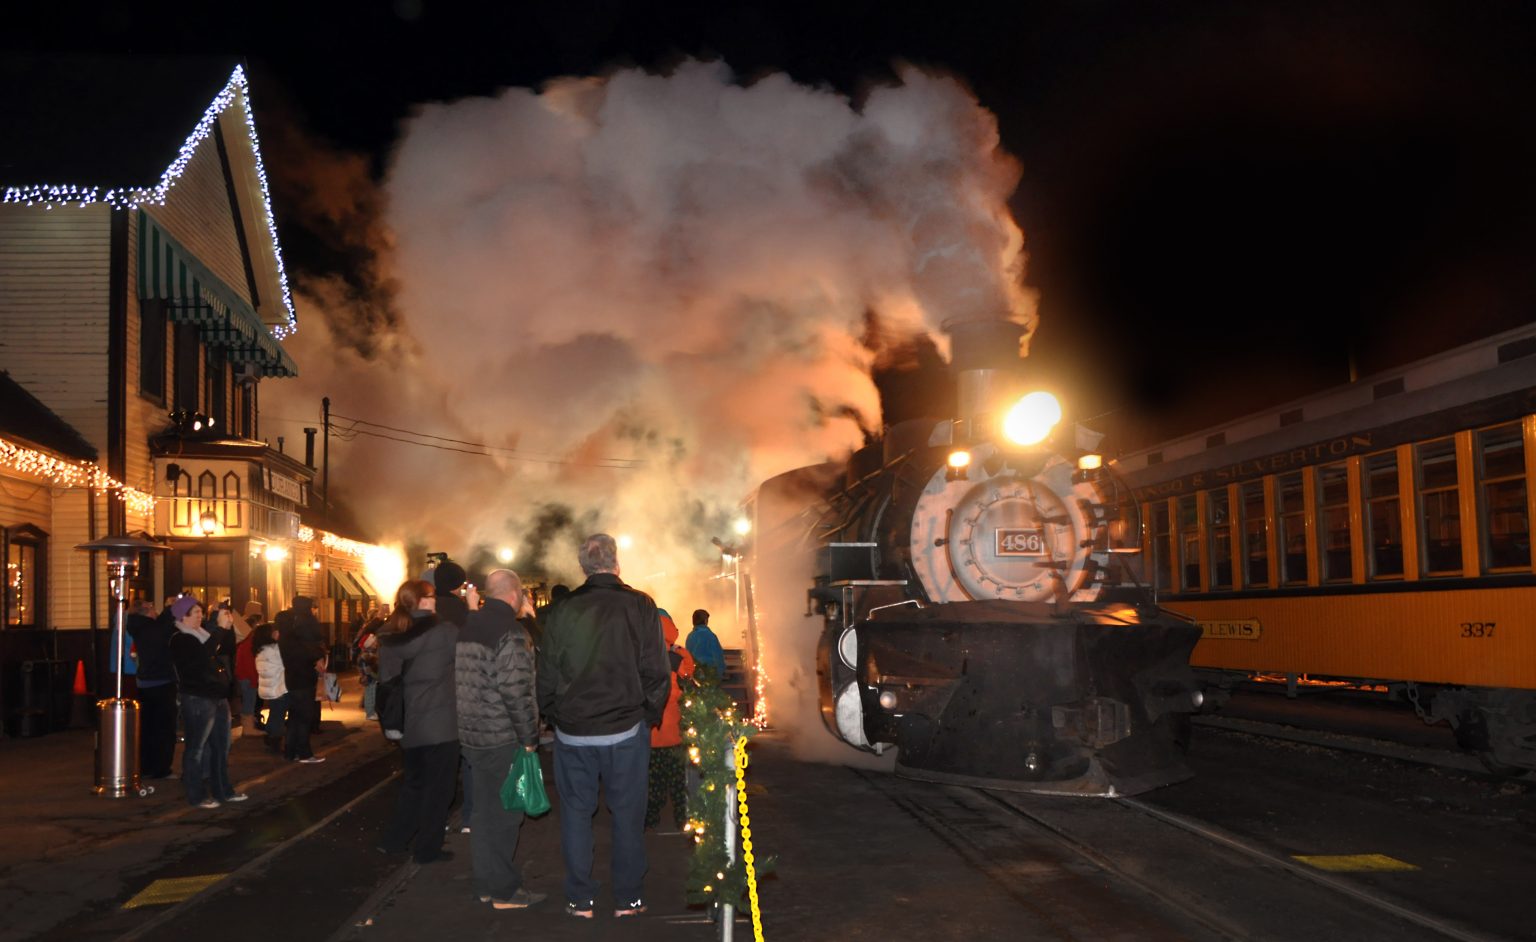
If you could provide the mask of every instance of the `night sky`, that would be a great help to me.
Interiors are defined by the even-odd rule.
[[[8,50],[231,53],[246,59],[270,166],[293,157],[283,151],[292,131],[322,146],[364,155],[377,174],[384,168],[397,123],[415,105],[629,65],[663,69],[681,56],[724,58],[746,80],[771,70],[852,94],[889,78],[894,59],[959,75],[998,117],[1006,149],[1024,165],[1013,209],[1027,237],[1028,283],[1040,296],[1041,319],[1029,367],[1068,392],[1083,417],[1110,411],[1140,432],[1122,443],[1189,430],[1536,319],[1536,89],[1534,14],[1522,3],[1162,3],[1080,1],[894,8],[866,0],[829,4],[572,2],[498,5],[494,13],[430,0],[312,4],[313,13],[270,13],[254,4],[188,11],[122,5],[76,13],[54,6],[22,17],[5,41]],[[309,226],[276,190],[289,266],[303,274],[348,268],[357,249]],[[888,376],[883,384],[890,419],[919,408],[913,402],[925,384]],[[73,31],[26,30],[25,16],[69,23]]]

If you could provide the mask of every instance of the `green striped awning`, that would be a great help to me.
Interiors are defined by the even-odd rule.
[[[138,214],[139,263],[138,280],[140,299],[165,299],[170,318],[175,322],[197,324],[202,339],[211,346],[220,347],[231,363],[251,363],[265,376],[297,376],[297,365],[272,335],[251,306],[204,265],[142,209]]]

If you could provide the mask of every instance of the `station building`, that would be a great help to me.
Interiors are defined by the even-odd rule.
[[[282,341],[297,328],[244,70],[226,61],[62,59],[6,61],[8,143],[0,148],[0,550],[6,566],[0,625],[0,695],[13,713],[21,671],[43,661],[64,666],[72,682],[77,663],[87,664],[92,692],[109,688],[110,602],[105,560],[75,546],[111,534],[131,533],[163,544],[168,552],[144,554],[128,595],[157,602],[185,591],[208,601],[259,602],[269,617],[301,593],[317,597],[322,621],[351,619],[377,597],[362,572],[368,545],[306,524],[301,517],[316,508],[312,438],[306,461],[270,444],[260,428],[260,396],[264,383],[298,375]]]

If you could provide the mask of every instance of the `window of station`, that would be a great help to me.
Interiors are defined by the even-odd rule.
[[[1318,508],[1321,542],[1322,579],[1326,582],[1345,582],[1352,579],[1350,510],[1349,506],[1348,467],[1343,464],[1321,466],[1318,470],[1319,495]]]
[[[1232,556],[1232,527],[1229,494],[1226,488],[1219,488],[1208,492],[1207,499],[1209,543],[1211,555],[1209,562],[1210,589],[1231,589],[1233,585]]]
[[[1199,567],[1200,541],[1198,525],[1198,509],[1195,495],[1190,495],[1178,498],[1177,505],[1181,576],[1180,589],[1187,591],[1197,591],[1201,588]]]
[[[1307,560],[1303,477],[1299,471],[1277,477],[1277,507],[1278,543],[1281,549],[1281,580],[1284,585],[1304,585],[1307,580]]]
[[[1396,452],[1386,452],[1364,458],[1363,479],[1366,508],[1365,519],[1368,560],[1371,578],[1381,579],[1400,578],[1404,575],[1401,523],[1399,499],[1399,479]]]
[[[197,597],[206,608],[224,599],[231,597],[232,562],[230,553],[202,553],[186,552],[181,554],[181,593]]]
[[[1447,438],[1416,445],[1418,469],[1420,521],[1424,570],[1429,575],[1461,574],[1462,566],[1461,528],[1459,506],[1457,458],[1454,438]]]
[[[1170,517],[1167,501],[1159,500],[1151,503],[1149,510],[1149,527],[1151,547],[1151,560],[1154,572],[1155,587],[1160,590],[1170,590],[1173,585],[1173,557],[1171,551],[1171,540]]]
[[[30,527],[0,531],[4,538],[5,578],[3,597],[4,626],[15,628],[43,627],[40,617],[40,602],[42,598],[42,573],[39,567],[44,539]]]
[[[1481,430],[1476,436],[1479,459],[1479,469],[1484,569],[1489,570],[1529,569],[1531,562],[1530,523],[1528,514],[1525,457],[1521,426],[1517,423]]]
[[[1244,557],[1246,561],[1245,585],[1256,587],[1269,585],[1268,562],[1268,525],[1265,505],[1264,486],[1262,481],[1251,481],[1243,485],[1241,491],[1244,539]]]

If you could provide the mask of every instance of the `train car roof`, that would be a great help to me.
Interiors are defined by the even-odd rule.
[[[1536,321],[1389,371],[1120,456],[1111,465],[1137,489],[1185,480],[1197,489],[1216,483],[1230,483],[1442,434],[1455,429],[1491,424],[1536,411]]]

